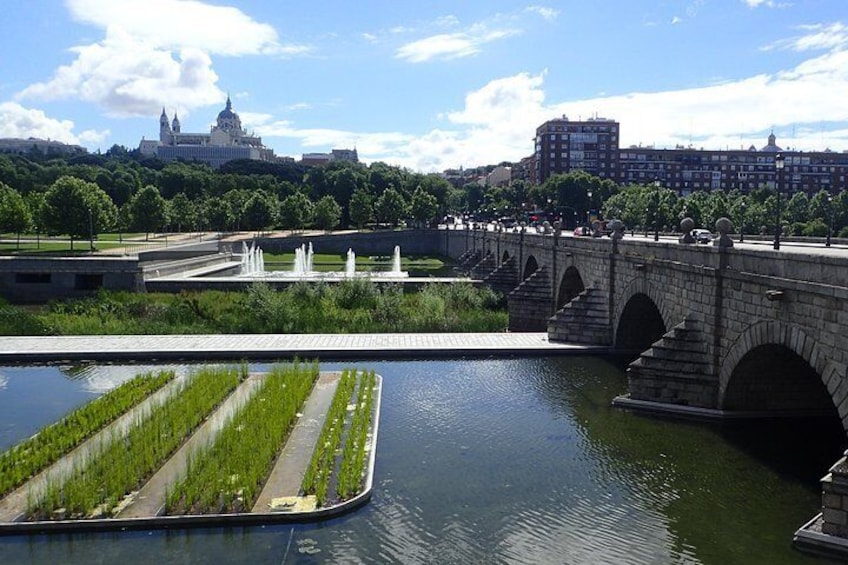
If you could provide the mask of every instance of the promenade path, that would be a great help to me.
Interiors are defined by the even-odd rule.
[[[0,343],[0,363],[28,363],[74,361],[134,361],[179,360],[194,361],[217,360],[270,360],[280,358],[365,359],[413,358],[497,357],[602,354],[609,352],[610,348],[550,342],[546,333],[501,333],[299,334],[148,335],[74,336],[4,336]]]

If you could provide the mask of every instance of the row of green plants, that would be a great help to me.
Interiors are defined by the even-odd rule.
[[[35,435],[21,442],[0,454],[0,497],[23,484],[122,415],[169,382],[176,376],[171,370],[139,374],[96,399],[76,409],[55,423],[42,429]]]
[[[38,308],[0,305],[0,335],[95,335],[233,333],[375,333],[398,332],[504,332],[508,323],[508,315],[501,296],[486,287],[476,287],[466,282],[427,285],[417,292],[403,290],[403,285],[375,283],[363,278],[334,283],[299,283],[278,291],[261,281],[240,292],[203,291],[168,294],[102,291],[93,297],[52,303]]]
[[[70,519],[111,515],[117,505],[128,493],[142,485],[172,454],[204,419],[247,375],[247,365],[228,367],[207,367],[196,371],[181,383],[181,388],[134,425],[126,435],[115,434],[103,447],[83,464],[75,468],[69,477],[49,482],[42,496],[28,501],[28,520]]]
[[[367,436],[371,421],[371,406],[373,402],[374,373],[349,369],[345,369],[342,373],[329,411],[308,467],[301,485],[301,491],[304,496],[314,495],[318,506],[323,506],[331,497],[332,482],[335,478],[335,498],[342,500],[348,499],[358,492],[361,480]],[[352,417],[348,419],[348,408],[354,394],[358,390]],[[337,465],[340,454],[341,464]],[[361,458],[361,462],[357,462],[356,458]]]
[[[296,421],[297,417],[318,376],[318,362],[302,363],[296,360],[292,364],[274,366],[264,378],[260,387],[242,408],[237,411],[217,435],[212,445],[189,456],[186,476],[170,487],[166,495],[166,513],[171,514],[192,514],[248,512],[252,509],[271,470],[277,455],[287,439]]]
[[[340,500],[348,500],[360,492],[368,453],[368,434],[371,428],[376,377],[374,370],[360,373],[356,405],[344,444],[342,460],[336,490],[336,494]]]

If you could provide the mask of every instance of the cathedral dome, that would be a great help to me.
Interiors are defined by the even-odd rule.
[[[238,115],[232,111],[232,106],[231,101],[229,95],[226,102],[225,109],[218,113],[218,120],[230,120],[237,119]]]

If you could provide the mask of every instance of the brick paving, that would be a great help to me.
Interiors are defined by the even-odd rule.
[[[351,359],[380,358],[459,357],[493,357],[566,355],[606,353],[610,348],[550,342],[546,333],[502,333],[341,334],[253,334],[181,335],[46,336],[7,336],[0,339],[0,363],[80,361],[153,360],[265,359],[300,357]]]

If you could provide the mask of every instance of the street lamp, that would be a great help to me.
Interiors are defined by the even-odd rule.
[[[90,251],[94,253],[95,247],[94,249],[93,238],[94,233],[93,226],[93,214],[92,209],[90,206],[88,209],[89,218],[90,238]]]
[[[776,181],[777,203],[776,209],[775,232],[774,236],[773,249],[778,250],[780,249],[780,234],[782,230],[781,225],[781,193],[782,175],[785,164],[785,157],[779,152],[775,157]]]
[[[660,199],[660,193],[661,183],[658,178],[654,183],[656,190],[656,205],[654,223],[655,232],[654,237],[654,241],[659,241],[659,221]]]
[[[744,200],[741,200],[739,204],[739,210],[740,210],[739,214],[740,220],[739,224],[740,240],[739,238],[740,243],[744,242],[744,230],[745,216],[746,204]]]
[[[833,204],[832,202],[833,198],[832,194],[828,193],[828,199],[827,197],[829,215],[828,222],[828,230],[825,243],[826,247],[830,247],[833,227],[833,216],[834,218]]]

